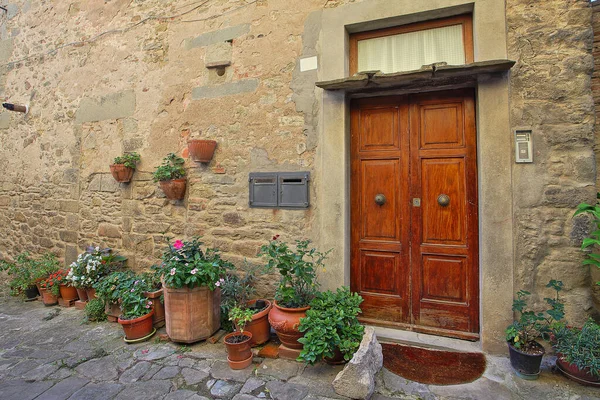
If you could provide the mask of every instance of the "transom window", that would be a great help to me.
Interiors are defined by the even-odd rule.
[[[416,70],[422,66],[438,62],[446,62],[451,65],[461,65],[473,62],[473,52],[472,23],[470,14],[455,17],[430,21],[373,31],[357,33],[350,36],[350,70],[351,74],[362,71],[369,71],[378,70],[387,73]]]

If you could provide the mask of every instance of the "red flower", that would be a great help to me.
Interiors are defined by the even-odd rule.
[[[278,239],[280,236],[278,233],[277,235],[273,236],[272,240],[274,241]]]

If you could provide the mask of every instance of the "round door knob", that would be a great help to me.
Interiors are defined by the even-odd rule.
[[[449,205],[450,201],[450,199],[448,195],[444,194],[440,194],[437,199],[438,204],[443,207],[445,207]]]
[[[375,197],[375,201],[378,205],[382,206],[386,201],[386,197],[382,194],[377,194]]]

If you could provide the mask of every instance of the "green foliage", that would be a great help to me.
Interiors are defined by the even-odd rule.
[[[551,342],[557,354],[565,361],[576,366],[581,370],[588,368],[591,374],[600,378],[600,326],[590,318],[581,328],[569,327],[563,323],[557,324],[552,328]]]
[[[585,266],[590,265],[600,268],[600,253],[597,252],[598,248],[597,246],[600,245],[600,203],[598,200],[595,205],[591,205],[584,203],[579,204],[575,213],[574,212],[574,217],[582,214],[586,214],[592,217],[595,229],[589,236],[583,240],[581,247],[582,250],[586,250],[587,254],[587,258],[581,264]],[[600,199],[600,193],[598,193],[596,197]],[[600,281],[595,284],[600,285]]]
[[[43,279],[47,278],[50,274],[57,272],[60,268],[60,264],[56,256],[52,253],[49,252],[42,255],[42,257],[33,264],[32,277],[34,280]]]
[[[132,283],[130,280],[130,287],[124,287],[120,295],[120,300],[121,302],[120,307],[122,312],[121,319],[132,319],[140,317],[147,314],[151,311],[152,301],[151,301],[143,294],[151,289],[145,281],[139,277],[134,277]]]
[[[55,255],[51,253],[47,253],[37,260],[31,257],[29,253],[23,252],[17,256],[14,262],[10,262],[5,260],[0,260],[0,271],[6,271],[11,278],[9,285],[11,289],[11,295],[17,295],[21,293],[26,289],[32,286],[40,279],[45,279],[51,274],[59,270],[59,263]]]
[[[55,296],[58,296],[60,292],[58,287],[62,284],[65,285],[69,285],[70,283],[66,278],[68,271],[64,270],[60,270],[51,274],[44,280],[40,282],[40,287],[49,291]]]
[[[186,174],[184,166],[185,160],[173,153],[169,153],[163,160],[162,166],[157,167],[153,175],[154,182],[183,178]]]
[[[244,270],[245,272],[242,277],[229,272],[224,278],[220,285],[221,289],[221,310],[222,328],[228,331],[233,331],[234,327],[229,316],[230,311],[235,307],[242,309],[247,308],[247,303],[255,293],[255,289],[253,285],[257,268],[251,267],[245,262]]]
[[[556,293],[555,298],[544,298],[550,308],[542,312],[537,312],[527,309],[527,299],[530,293],[521,289],[517,294],[517,299],[514,300],[512,310],[520,314],[518,321],[513,322],[506,330],[506,340],[516,348],[521,349],[526,352],[534,348],[536,340],[541,338],[548,339],[553,325],[564,318],[564,305],[559,298],[559,293],[562,289],[563,285],[562,281],[551,280],[545,287],[552,288]]]
[[[88,321],[96,322],[100,322],[106,320],[107,316],[105,313],[104,302],[97,298],[89,301],[85,306],[85,311]]]
[[[229,311],[229,320],[235,323],[238,327],[241,332],[243,332],[245,327],[248,322],[252,321],[252,317],[255,313],[253,309],[234,307]]]
[[[117,304],[124,291],[129,290],[135,280],[135,275],[130,271],[117,271],[111,273],[94,284],[93,286],[96,291],[96,296],[106,304]]]
[[[304,333],[304,337],[298,340],[304,345],[298,360],[313,364],[325,357],[333,357],[336,349],[340,350],[346,361],[350,360],[360,345],[365,328],[359,323],[357,316],[361,311],[359,307],[363,300],[361,296],[356,293],[352,293],[348,287],[341,287],[335,292],[328,291],[317,294],[316,298],[310,303],[311,308],[307,312],[307,317],[300,320],[299,330]]]
[[[296,250],[292,250],[287,243],[278,240],[278,234],[270,241],[268,245],[262,245],[259,255],[267,257],[267,270],[277,269],[281,276],[278,288],[276,290],[275,299],[280,306],[287,308],[296,308],[308,306],[311,301],[318,292],[317,271],[318,268],[324,268],[323,262],[331,250],[324,253],[319,252],[314,248],[308,248],[311,240],[296,240]]]
[[[208,248],[204,250],[202,248],[203,243],[199,241],[199,238],[195,237],[191,240],[187,241],[176,240],[172,244],[168,243],[168,248],[163,254],[162,263],[152,267],[156,274],[161,276],[166,286],[174,288],[205,286],[212,290],[220,286],[225,281],[222,277],[226,275],[227,270],[233,267],[231,263],[221,259],[218,249]]]
[[[83,288],[90,288],[104,276],[117,269],[122,267],[127,258],[116,254],[109,248],[104,248],[89,246],[84,253],[78,255],[77,260],[72,263],[67,277],[74,287]]]
[[[134,169],[136,168],[136,163],[140,161],[140,159],[141,159],[139,154],[135,152],[128,152],[120,156],[116,157],[114,160],[114,164],[122,164],[126,167]]]

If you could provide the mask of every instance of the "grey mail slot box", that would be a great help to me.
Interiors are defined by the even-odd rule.
[[[271,173],[250,173],[249,180],[249,207],[278,208],[309,208],[309,191],[308,191],[310,176],[309,172],[275,172]]]

